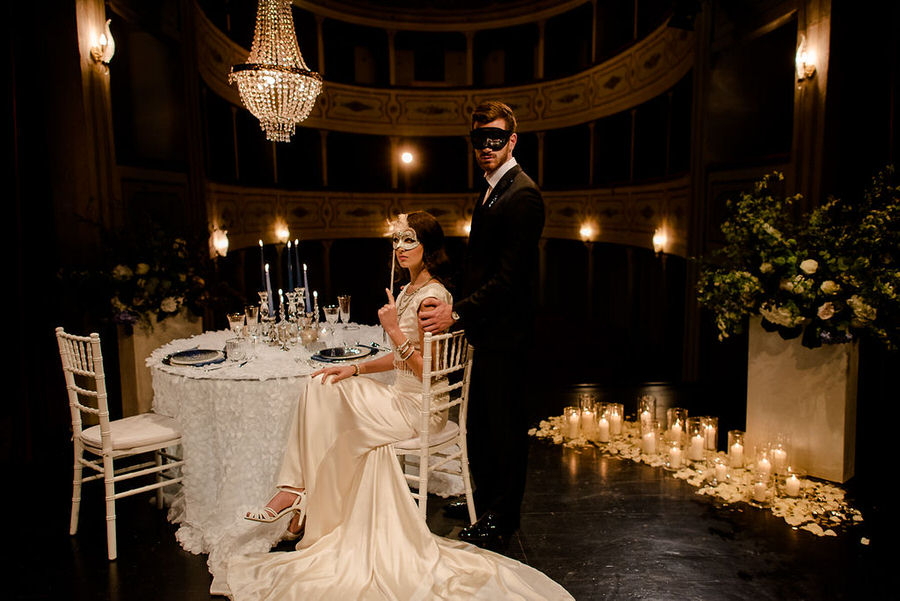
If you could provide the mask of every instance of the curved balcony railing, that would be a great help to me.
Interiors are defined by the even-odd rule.
[[[663,93],[680,80],[692,68],[694,48],[692,33],[663,25],[619,55],[578,74],[565,78],[512,87],[432,89],[404,88],[373,88],[328,82],[312,113],[302,125],[319,129],[389,136],[420,135],[441,136],[464,135],[468,132],[470,111],[483,99],[500,98],[516,109],[520,131],[536,131],[560,128],[584,123],[634,107]],[[237,90],[226,82],[231,65],[244,62],[249,52],[232,41],[212,24],[200,8],[196,7],[196,42],[200,74],[210,89],[235,105],[241,105]]]
[[[438,218],[449,236],[466,236],[477,193],[439,194],[355,193],[335,191],[292,191],[208,183],[206,191],[210,225],[227,230],[231,248],[254,247],[262,238],[267,244],[276,242],[276,225],[286,225],[291,233],[304,240],[377,237],[384,232],[387,220],[401,212],[427,210]],[[593,241],[651,248],[654,230],[664,227],[669,241],[667,252],[685,257],[690,197],[689,177],[685,177],[644,185],[559,192],[544,192],[546,211],[544,238],[583,239],[580,231],[583,225],[590,224],[594,231]]]

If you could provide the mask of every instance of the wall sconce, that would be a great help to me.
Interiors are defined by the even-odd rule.
[[[224,257],[228,254],[229,242],[227,235],[227,230],[222,230],[215,228],[212,233],[212,245],[216,255]]]
[[[410,150],[405,150],[400,153],[400,158],[401,162],[405,165],[410,165],[414,162],[415,158],[414,154]]]
[[[665,253],[668,242],[667,233],[663,227],[659,227],[654,232],[652,241],[654,252],[659,255]]]
[[[805,36],[801,34],[796,53],[795,61],[797,77],[798,81],[802,81],[813,77],[816,71],[816,55],[815,51],[808,48]]]
[[[275,231],[276,237],[280,243],[285,244],[289,240],[290,236],[290,232],[287,226],[282,222],[278,222],[275,226]]]
[[[463,231],[466,236],[469,236],[471,232],[471,222],[469,219],[468,221],[464,221],[461,227]]]
[[[597,231],[593,223],[589,222],[584,222],[581,226],[579,232],[581,239],[585,242],[591,242],[595,240],[597,233]]]
[[[107,20],[105,26],[104,32],[99,35],[97,42],[90,50],[92,58],[97,62],[101,62],[105,64],[109,64],[115,52],[115,42],[110,30],[110,26],[111,20]]]

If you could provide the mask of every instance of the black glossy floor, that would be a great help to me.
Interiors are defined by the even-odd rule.
[[[830,539],[793,529],[768,513],[744,506],[721,507],[712,499],[694,494],[696,489],[656,468],[604,457],[592,450],[575,451],[534,439],[531,449],[529,476],[521,529],[506,554],[529,564],[563,584],[580,601],[607,599],[686,600],[748,600],[889,599],[898,597],[888,587],[888,548],[894,543],[887,536],[885,512],[864,494],[856,502],[867,521]],[[207,599],[210,582],[205,557],[183,552],[173,537],[175,529],[144,495],[119,501],[119,559],[107,562],[101,486],[86,490],[78,536],[68,537],[68,487],[34,489],[54,500],[22,507],[21,520],[12,515],[12,538],[6,544],[13,556],[4,562],[12,574],[14,599],[118,600],[122,601]],[[442,499],[431,499],[429,523],[435,533],[453,536],[462,525],[441,516]],[[71,477],[62,471],[44,480],[65,484]],[[677,394],[660,389],[662,403],[678,401]],[[564,405],[569,399],[560,396],[553,404]],[[867,547],[860,543],[863,535],[872,541]]]

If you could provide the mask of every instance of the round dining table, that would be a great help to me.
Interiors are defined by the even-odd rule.
[[[227,330],[206,332],[192,337],[173,341],[155,350],[146,361],[151,371],[154,392],[153,411],[174,418],[182,428],[183,480],[181,489],[169,499],[169,520],[179,525],[176,537],[184,549],[193,553],[208,553],[211,572],[231,555],[269,550],[283,534],[287,523],[263,524],[242,519],[246,512],[263,505],[275,492],[275,479],[280,465],[291,420],[312,373],[327,364],[312,359],[319,350],[328,347],[356,345],[370,354],[357,361],[365,361],[389,352],[381,327],[351,324],[349,328],[338,323],[333,333],[308,346],[297,344],[288,349],[256,343],[250,360],[226,361],[203,366],[172,365],[169,359],[174,353],[192,349],[223,350],[234,334]],[[461,478],[433,478],[428,490],[444,497],[463,493]],[[391,384],[394,374],[390,371],[366,376]]]

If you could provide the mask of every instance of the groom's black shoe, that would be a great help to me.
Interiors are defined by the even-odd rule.
[[[459,534],[459,539],[483,548],[494,550],[502,550],[506,548],[515,529],[508,520],[504,520],[500,514],[493,512],[488,512],[473,524],[461,530]]]
[[[444,516],[453,519],[468,519],[468,506],[465,496],[463,498],[449,503],[444,506],[443,511]]]

